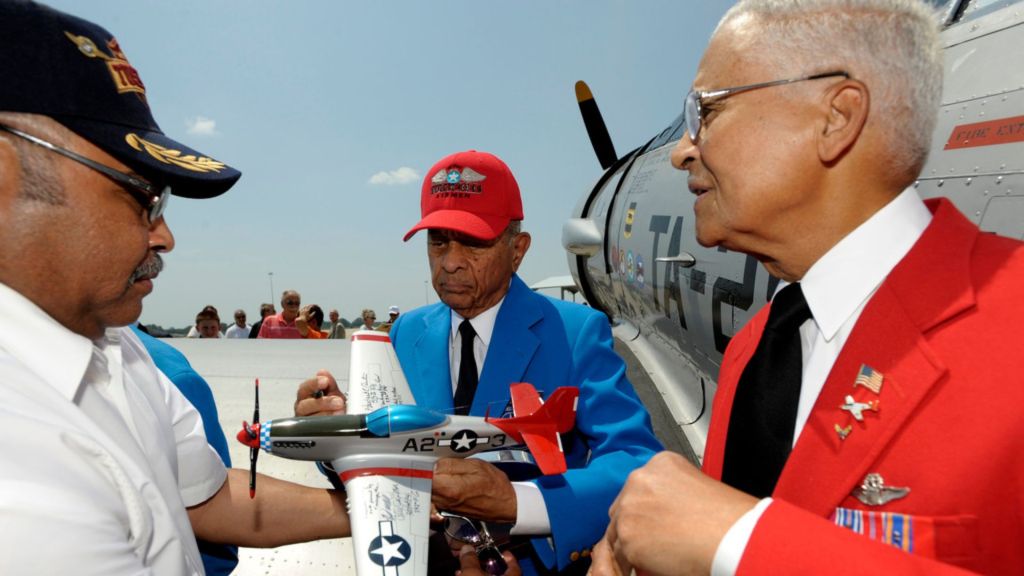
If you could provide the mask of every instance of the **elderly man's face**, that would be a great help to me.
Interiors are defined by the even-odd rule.
[[[451,231],[431,229],[428,234],[428,252],[433,286],[441,300],[465,318],[472,318],[496,304],[507,293],[511,277],[517,269],[530,245],[530,236],[525,233],[517,234],[510,243],[508,235],[503,234],[493,241],[485,242]]]
[[[173,236],[162,218],[151,225],[142,207],[119,185],[94,170],[30,144],[19,153],[41,155],[36,164],[53,176],[53,182],[64,199],[62,205],[27,199],[16,187],[0,188],[0,220],[4,221],[0,235],[0,270],[16,268],[17,274],[0,279],[33,301],[70,330],[93,339],[100,337],[106,327],[122,326],[135,322],[141,313],[142,299],[152,291],[154,279],[158,272],[157,253],[169,251],[175,246]],[[53,122],[45,119],[43,127],[15,126],[117,170],[127,172],[131,170],[98,148]],[[0,170],[15,175],[20,169],[17,154],[6,157]]]
[[[816,97],[830,80],[823,79],[737,93],[724,98],[705,100],[703,104],[703,123],[696,145],[685,133],[672,154],[672,165],[689,172],[688,181],[690,191],[697,195],[694,205],[697,239],[704,246],[719,245],[756,255],[764,261],[771,261],[773,249],[796,233],[806,233],[813,224],[815,179],[820,173],[815,144]],[[708,91],[814,73],[821,70],[775,69],[752,57],[764,48],[758,43],[756,22],[741,19],[728,23],[713,38],[701,62],[694,84],[694,89]]]
[[[299,313],[301,302],[301,298],[297,292],[286,292],[281,302],[282,308],[282,314],[284,318],[290,321],[297,317]]]
[[[235,318],[236,325],[240,327],[244,327],[246,322],[247,318],[245,314],[237,314],[236,313]]]
[[[330,321],[335,324],[339,319],[339,313],[336,311],[332,310],[329,314]]]

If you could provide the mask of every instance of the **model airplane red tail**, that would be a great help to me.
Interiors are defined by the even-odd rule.
[[[541,400],[534,387],[527,383],[517,383],[510,386],[514,417],[510,418],[487,418],[487,422],[499,428],[518,442],[525,443],[542,473],[546,475],[561,474],[567,470],[559,434],[567,432],[574,427],[577,400],[579,391],[573,387],[560,387],[553,392],[546,403]]]

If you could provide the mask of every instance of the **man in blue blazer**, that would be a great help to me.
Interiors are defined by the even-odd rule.
[[[662,448],[651,428],[649,416],[625,376],[625,364],[614,351],[608,319],[596,310],[533,293],[515,273],[530,245],[530,235],[519,230],[523,214],[519,188],[509,168],[496,156],[471,150],[443,158],[426,174],[421,197],[422,220],[405,235],[406,241],[419,230],[427,230],[432,282],[441,302],[403,314],[389,332],[418,405],[473,415],[501,413],[509,403],[509,384],[529,381],[544,397],[561,385],[580,388],[576,428],[562,439],[569,470],[564,475],[512,483],[492,465],[473,459],[440,461],[434,476],[434,501],[439,509],[458,511],[481,519],[514,522],[513,534],[532,536],[533,566],[524,563],[524,570],[563,570],[580,561],[588,562],[590,548],[601,538],[608,521],[608,509],[629,474]],[[460,328],[465,320],[472,329]]]
[[[530,245],[530,234],[520,231],[523,214],[519,187],[506,164],[491,154],[469,150],[443,158],[426,174],[421,197],[422,220],[405,235],[406,241],[419,230],[428,230],[428,251],[433,285],[442,302],[402,314],[389,332],[417,404],[447,412],[480,416],[507,413],[510,383],[529,382],[545,397],[560,385],[580,388],[575,429],[562,437],[568,470],[564,475],[514,483],[497,467],[477,459],[442,459],[436,465],[433,478],[433,504],[439,509],[487,521],[513,524],[511,535],[530,539],[530,544],[514,547],[525,574],[571,569],[582,572],[589,564],[590,548],[602,537],[608,523],[608,510],[629,474],[662,448],[651,428],[649,416],[625,376],[625,362],[614,352],[608,318],[593,309],[533,293],[515,273]],[[335,383],[326,372],[300,386],[295,414],[335,413],[345,408]],[[431,549],[431,568],[440,560]],[[313,396],[317,389],[329,393],[320,399]]]

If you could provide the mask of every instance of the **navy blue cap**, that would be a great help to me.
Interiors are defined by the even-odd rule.
[[[175,195],[193,198],[210,198],[226,192],[242,175],[239,171],[165,136],[154,119],[147,102],[144,84],[113,36],[103,28],[87,21],[27,0],[0,0],[0,103],[0,111],[31,113],[50,117],[141,174],[162,184],[170,184]]]

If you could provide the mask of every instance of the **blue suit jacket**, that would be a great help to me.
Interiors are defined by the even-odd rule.
[[[625,364],[613,349],[609,323],[604,315],[588,307],[553,299],[533,292],[515,275],[497,317],[470,414],[483,416],[488,409],[500,411],[509,401],[509,384],[517,382],[530,382],[545,397],[559,386],[576,386],[580,391],[575,430],[562,438],[569,470],[562,476],[535,479],[544,497],[552,530],[554,549],[546,538],[533,538],[534,550],[545,566],[564,569],[574,560],[590,557],[587,552],[604,534],[608,521],[608,509],[622,487],[628,474],[662,448],[651,429],[650,418],[625,376]],[[454,407],[449,361],[450,308],[442,302],[411,311],[398,318],[389,334],[418,405],[451,412]]]

